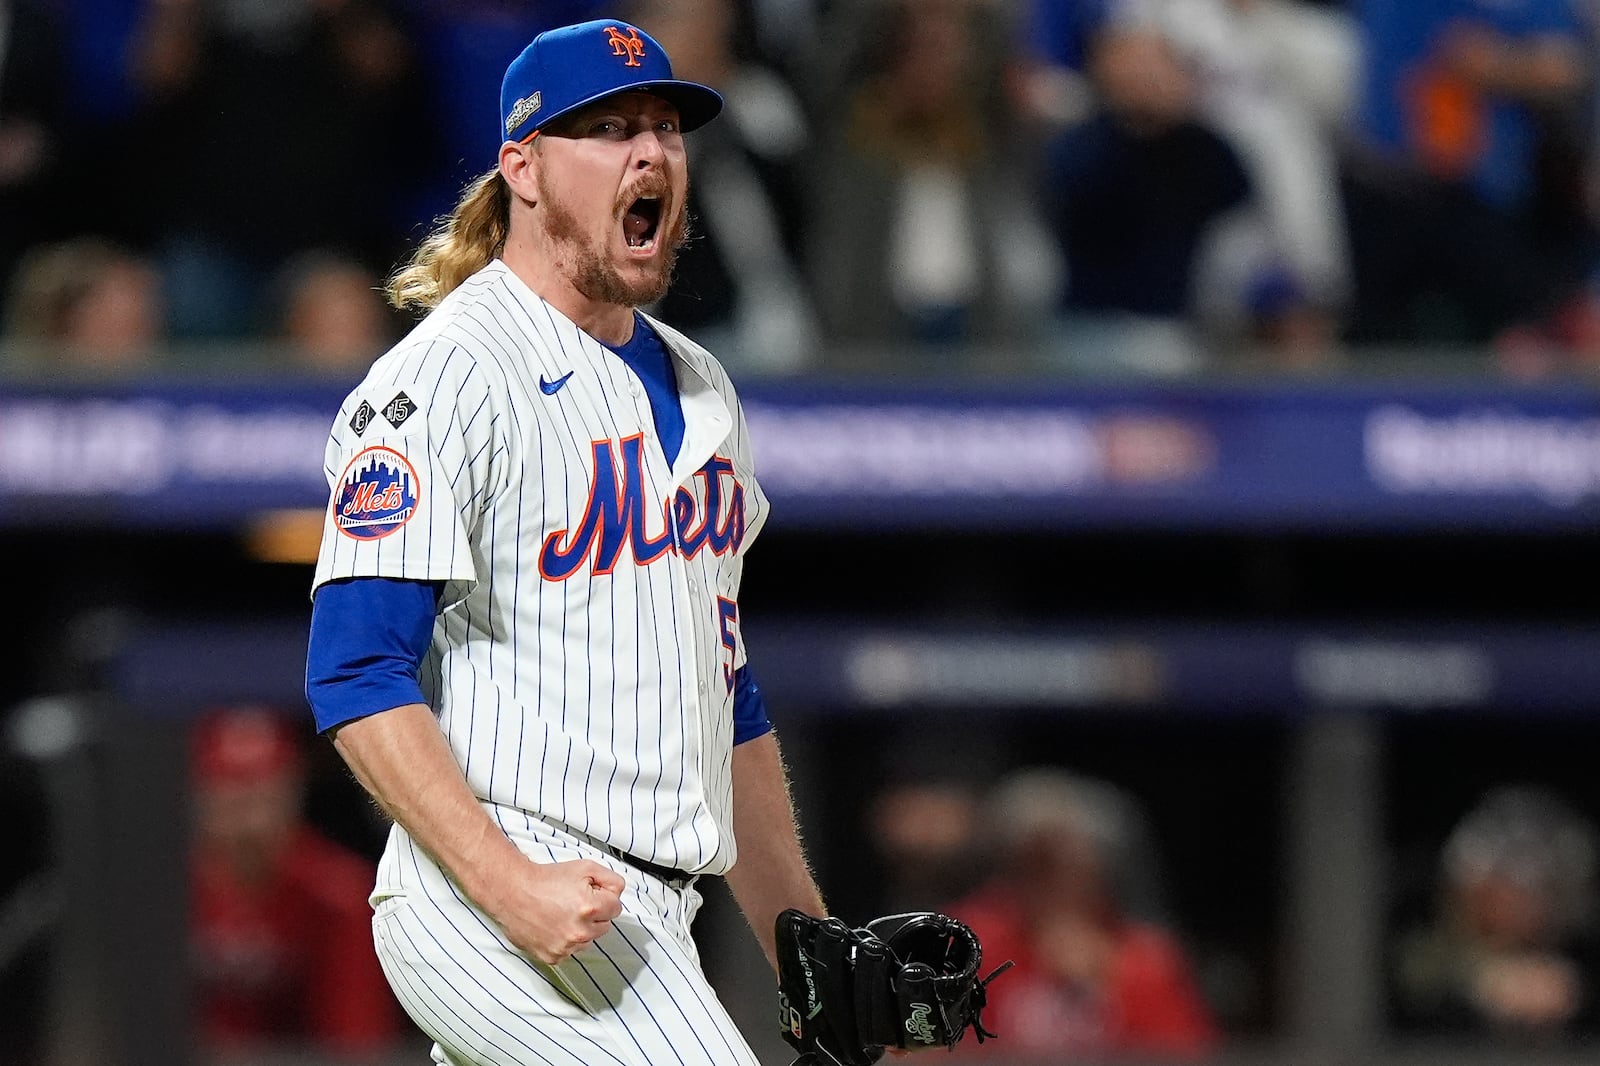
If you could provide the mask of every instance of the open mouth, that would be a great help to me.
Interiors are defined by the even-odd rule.
[[[624,216],[623,225],[626,241],[631,250],[649,251],[654,247],[661,216],[662,204],[658,197],[646,196],[638,199],[629,206]]]

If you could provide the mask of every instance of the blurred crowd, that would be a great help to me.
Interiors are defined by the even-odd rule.
[[[1113,775],[1100,778],[1058,762],[1026,761],[1014,744],[991,734],[952,747],[946,733],[902,732],[864,804],[850,810],[868,847],[849,856],[852,883],[839,885],[844,917],[932,908],[971,923],[985,947],[981,977],[1007,960],[1014,964],[990,985],[984,1024],[1002,1039],[956,1049],[961,1061],[1203,1061],[1270,1025],[1271,1006],[1252,1002],[1276,982],[1228,945],[1199,933],[1188,871],[1172,856],[1178,842],[1159,802]],[[338,1061],[362,1061],[404,1047],[409,1037],[370,948],[368,891],[375,875],[369,847],[382,833],[381,819],[341,789],[337,813],[364,812],[359,824],[342,821],[317,799],[317,781],[338,770],[287,711],[251,705],[215,708],[198,719],[191,732],[190,989],[197,1041],[212,1061],[296,1047]],[[1514,782],[1490,786],[1426,840],[1394,841],[1384,988],[1391,1032],[1521,1050],[1584,1046],[1600,1034],[1600,836],[1578,806],[1546,784]],[[1228,844],[1210,840],[1199,849],[1213,861]]]
[[[952,1062],[1203,1062],[1275,1029],[1271,948],[1258,958],[1201,910],[1198,859],[1236,895],[1251,896],[1243,864],[1219,857],[1247,853],[1242,819],[1217,825],[1197,847],[1186,847],[1173,796],[1152,787],[1164,774],[1090,774],[1003,730],[952,727],[930,732],[920,723],[894,731],[862,800],[847,807],[855,827],[816,825],[819,840],[856,832],[864,846],[844,855],[834,903],[846,920],[909,910],[940,909],[971,923],[985,947],[981,975],[1012,961],[990,987],[984,1022],[1000,1040],[962,1042]],[[197,1047],[208,1061],[255,1061],[275,1051],[311,1052],[325,1061],[379,1061],[415,1046],[371,950],[368,893],[376,873],[372,854],[387,829],[327,747],[308,735],[296,710],[241,704],[209,709],[190,728],[187,985]],[[1537,782],[1509,781],[1473,793],[1419,837],[1391,838],[1383,983],[1389,1033],[1519,1051],[1593,1046],[1600,1033],[1600,847],[1592,799]],[[1271,910],[1251,904],[1247,919],[1273,941]]]
[[[681,75],[716,86],[728,99],[727,116],[691,140],[697,236],[657,313],[707,341],[737,373],[1021,371],[1180,373],[1219,368],[1321,368],[1361,353],[1420,347],[1492,353],[1506,372],[1531,377],[1600,364],[1599,4],[1586,0],[631,0],[0,0],[0,315],[15,361],[103,374],[142,367],[185,345],[225,353],[213,340],[264,342],[290,366],[350,376],[405,329],[377,294],[383,278],[464,183],[494,164],[497,81],[506,63],[539,29],[588,17],[630,17],[662,41]]]
[[[990,987],[984,1025],[1003,1035],[1000,1041],[960,1048],[962,1060],[992,1058],[1071,1062],[1130,1056],[1149,1061],[1200,1060],[1219,1047],[1221,1027],[1164,898],[1165,881],[1148,817],[1133,794],[1117,785],[1056,766],[1014,768],[989,781],[954,762],[888,781],[868,811],[869,835],[881,872],[881,897],[871,905],[886,911],[936,908],[968,921],[984,945],[984,974],[1006,960],[1015,964]]]
[[[888,778],[867,811],[868,834],[880,878],[880,897],[868,905],[886,910],[941,908],[971,923],[984,945],[984,972],[1007,959],[1016,964],[990,987],[986,1024],[1004,1036],[999,1042],[959,1048],[963,1061],[1202,1061],[1253,1028],[1249,998],[1272,981],[1250,979],[1220,945],[1196,942],[1194,919],[1173,902],[1184,878],[1161,848],[1162,829],[1132,788],[1057,765],[1014,766],[995,775],[979,754],[980,769],[953,761]],[[1420,877],[1394,879],[1383,993],[1394,1033],[1522,1050],[1588,1045],[1600,1031],[1600,868],[1600,839],[1592,822],[1547,786],[1521,783],[1489,788],[1440,840],[1430,840]]]
[[[300,722],[270,707],[238,706],[215,709],[196,723],[191,744],[193,826],[189,859],[190,983],[197,1044],[213,1058],[285,1047],[311,1048],[340,1059],[368,1058],[392,1048],[401,1034],[401,1016],[372,949],[368,896],[375,878],[375,864],[317,829],[306,816],[306,756]]]
[[[1600,885],[1597,881],[1597,837],[1593,825],[1550,789],[1529,785],[1507,785],[1489,791],[1457,824],[1439,852],[1433,894],[1423,914],[1397,939],[1393,968],[1393,1013],[1400,1028],[1416,1032],[1470,1034],[1531,1047],[1561,1045],[1600,1026],[1600,940],[1596,940]]]

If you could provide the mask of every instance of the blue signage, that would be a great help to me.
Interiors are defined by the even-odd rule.
[[[1316,385],[1141,384],[1117,387],[967,383],[900,388],[766,382],[743,392],[760,482],[773,503],[774,528],[1018,528],[1582,529],[1600,526],[1600,392],[1585,388],[1332,382]],[[170,382],[84,389],[0,384],[0,525],[88,524],[226,528],[278,509],[327,509],[331,495],[323,448],[344,387]],[[381,493],[350,475],[351,532],[375,536],[408,518],[405,483]]]

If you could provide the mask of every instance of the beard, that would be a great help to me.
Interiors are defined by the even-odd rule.
[[[543,228],[552,242],[565,248],[569,256],[566,271],[575,289],[586,298],[599,302],[634,307],[651,304],[665,296],[671,285],[678,252],[690,239],[687,211],[679,211],[670,231],[658,231],[656,238],[661,254],[657,263],[646,266],[646,275],[632,282],[624,278],[613,263],[606,247],[588,239],[578,218],[570,209],[552,197],[541,172],[539,179],[539,202],[544,207]],[[667,191],[665,180],[659,183],[647,182],[633,191],[628,202],[616,205],[615,213],[618,218],[638,195],[661,195]]]

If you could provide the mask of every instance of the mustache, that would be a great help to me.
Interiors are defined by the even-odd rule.
[[[657,199],[665,206],[670,199],[671,185],[666,176],[651,176],[642,179],[628,191],[618,198],[614,209],[617,219],[622,218],[633,203],[639,199],[648,197]]]

